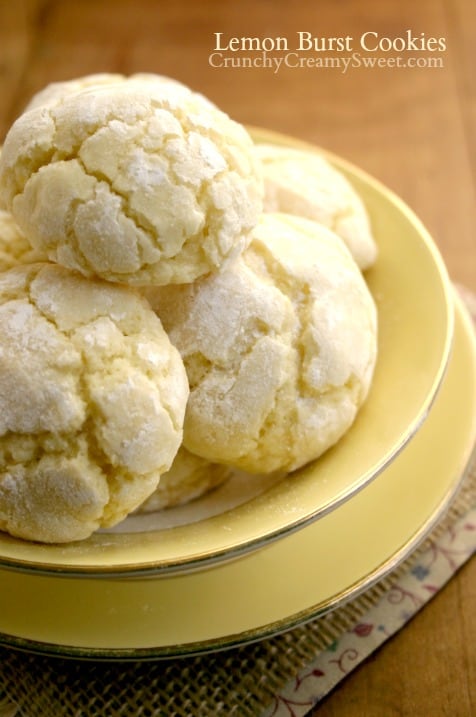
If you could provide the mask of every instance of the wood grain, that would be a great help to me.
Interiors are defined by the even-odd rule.
[[[390,0],[378,3],[371,0],[273,0],[232,2],[183,0],[168,2],[114,0],[63,2],[59,0],[0,0],[0,132],[2,136],[32,94],[49,82],[101,71],[125,72],[152,71],[170,75],[203,92],[239,121],[278,130],[316,143],[350,159],[386,183],[405,199],[427,225],[442,253],[452,278],[476,290],[476,76],[476,6],[472,0]],[[409,625],[338,687],[318,709],[319,717],[393,717],[399,715],[411,717],[469,717],[476,714],[476,565],[473,559]],[[371,29],[383,36],[396,37],[410,28],[417,34],[447,38],[443,68],[354,69],[344,73],[338,69],[246,69],[214,68],[207,61],[214,45],[214,33],[220,31],[229,36],[291,36],[304,29],[318,36],[358,36]]]

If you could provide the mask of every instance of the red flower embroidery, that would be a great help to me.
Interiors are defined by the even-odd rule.
[[[358,636],[361,637],[367,637],[372,631],[374,627],[374,625],[373,624],[363,623],[359,623],[354,627],[352,631]]]

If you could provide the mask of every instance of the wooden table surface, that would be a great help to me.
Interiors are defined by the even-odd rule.
[[[226,1],[78,0],[0,0],[0,138],[32,94],[49,82],[101,71],[124,72],[150,71],[170,75],[203,92],[237,120],[294,135],[343,155],[387,184],[415,210],[431,232],[454,280],[476,290],[476,73],[476,6],[473,0],[338,0],[263,0]],[[318,710],[320,717],[342,716],[349,717],[464,717],[476,714],[476,563],[473,559],[409,625],[343,682]],[[268,68],[213,67],[209,62],[220,31],[222,46],[233,37],[286,38],[293,49],[299,31],[323,38],[351,36],[353,49],[362,55],[383,58],[399,54],[409,64],[417,58],[421,67],[353,67],[344,72],[341,67],[281,67],[277,73]],[[443,38],[444,51],[412,48],[397,53],[385,52],[386,38],[407,37],[408,29],[416,39]],[[377,53],[364,52],[359,40],[366,32],[368,42],[383,42]],[[350,57],[351,51],[310,52],[308,57]],[[228,50],[221,53],[228,58],[261,55]]]

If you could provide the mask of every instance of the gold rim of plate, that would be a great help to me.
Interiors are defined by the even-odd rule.
[[[371,391],[354,424],[338,444],[316,461],[283,479],[252,499],[220,514],[196,522],[167,529],[127,532],[127,518],[120,532],[98,532],[85,541],[62,545],[48,545],[29,542],[0,533],[0,567],[45,574],[121,576],[160,575],[199,569],[238,557],[269,544],[325,516],[357,493],[384,470],[422,425],[440,387],[449,358],[453,333],[453,308],[452,289],[444,263],[429,233],[408,206],[381,183],[343,159],[296,139],[253,127],[251,134],[256,142],[268,142],[322,154],[351,181],[366,205],[379,248],[378,262],[365,275],[377,305],[379,320],[379,354]]]
[[[85,659],[140,660],[170,658],[234,647],[274,635],[317,617],[342,604],[383,578],[409,555],[435,525],[449,505],[463,479],[476,438],[476,345],[469,319],[458,302],[455,342],[448,371],[427,421],[415,437],[385,470],[381,480],[374,481],[349,501],[319,520],[260,551],[256,551],[236,560],[196,572],[157,579],[146,578],[115,580],[36,575],[0,569],[3,589],[0,593],[0,643],[32,652]]]

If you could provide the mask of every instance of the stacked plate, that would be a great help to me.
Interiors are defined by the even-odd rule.
[[[147,659],[189,654],[233,646],[279,632],[317,616],[351,598],[390,571],[412,551],[441,517],[462,479],[476,436],[476,350],[471,323],[452,289],[443,263],[426,229],[398,198],[372,178],[336,157],[326,155],[353,183],[367,206],[379,247],[379,260],[366,276],[379,311],[379,357],[371,394],[348,434],[319,460],[291,476],[258,479],[240,474],[206,497],[187,506],[151,515],[131,516],[113,531],[101,532],[83,542],[63,546],[34,544],[0,534],[0,643],[38,652],[96,659]],[[255,139],[316,151],[301,142],[265,131],[253,130]]]

